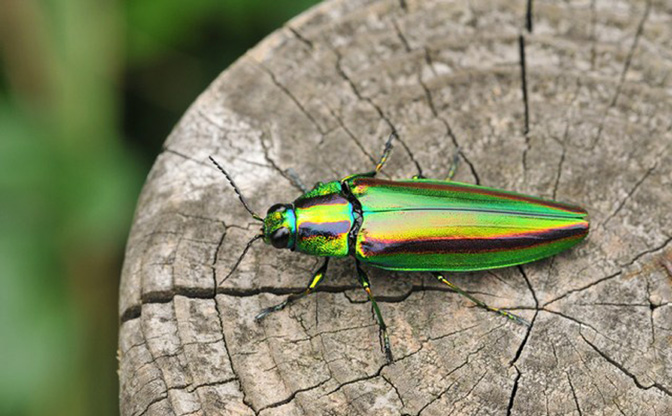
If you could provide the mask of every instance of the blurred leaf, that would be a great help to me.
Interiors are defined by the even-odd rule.
[[[118,415],[116,362],[117,300],[121,258],[140,186],[169,130],[197,95],[230,63],[259,40],[316,1],[226,0],[137,0],[133,1],[65,0],[9,0],[4,3],[0,19],[0,195],[0,366],[0,414],[25,415]]]

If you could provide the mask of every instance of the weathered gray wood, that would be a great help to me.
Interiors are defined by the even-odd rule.
[[[672,275],[661,264],[672,257],[672,4],[668,1],[402,1],[345,0],[326,2],[291,21],[228,68],[190,108],[166,142],[141,195],[127,251],[120,293],[120,400],[123,415],[250,414],[273,415],[335,414],[490,414],[494,415],[585,414],[663,415],[672,413]],[[384,173],[399,179],[415,174],[417,161],[429,177],[444,177],[456,145],[464,156],[456,179],[577,203],[590,210],[592,230],[587,242],[552,259],[516,268],[452,276],[456,282],[495,306],[513,309],[533,322],[530,330],[474,307],[422,274],[397,274],[371,270],[373,286],[389,325],[396,362],[388,366],[379,348],[376,325],[348,261],[334,261],[322,292],[256,324],[254,314],[304,286],[317,260],[257,243],[233,275],[230,267],[258,227],[241,206],[226,181],[206,160],[212,154],[229,169],[253,206],[262,212],[273,203],[293,200],[298,194],[285,176],[290,168],[308,184],[370,169],[392,127],[402,136]]]

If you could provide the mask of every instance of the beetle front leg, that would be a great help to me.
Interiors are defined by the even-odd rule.
[[[312,293],[317,286],[323,279],[326,273],[329,257],[327,257],[321,267],[314,273],[308,286],[303,292],[292,294],[290,295],[281,303],[271,307],[263,309],[260,313],[256,315],[255,320],[259,321],[271,313],[279,311],[283,309],[295,301],[300,299]]]
[[[366,292],[368,297],[372,304],[372,307],[376,315],[382,338],[382,345],[388,362],[393,362],[393,357],[391,351],[390,343],[386,325],[383,319],[382,314],[378,306],[370,287],[370,283],[368,277],[362,268],[359,261],[355,259],[359,281]]]
[[[303,194],[310,192],[308,188],[303,182],[299,176],[292,168],[289,168],[285,170],[285,174],[292,184],[294,186],[300,190]]]
[[[460,288],[449,281],[441,274],[436,272],[431,273],[441,282],[449,286],[452,290],[461,295],[467,298],[473,302],[477,305],[485,309],[499,314],[505,317],[514,321],[519,324],[530,326],[530,323],[526,320],[522,318],[503,310],[489,306],[482,301],[472,296]]]

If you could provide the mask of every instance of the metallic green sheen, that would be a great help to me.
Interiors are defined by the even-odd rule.
[[[330,182],[325,184],[318,184],[314,189],[295,200],[293,204],[296,217],[296,233],[294,250],[315,256],[346,257],[349,253],[348,236],[353,223],[353,206],[341,193],[341,186],[339,182]]]
[[[315,197],[331,195],[340,194],[342,187],[340,181],[332,181],[326,183],[318,182],[314,187],[314,188],[298,198],[294,202],[295,204],[299,203],[304,200],[313,198]]]
[[[471,271],[505,267],[529,262],[557,254],[584,239],[588,232],[587,215],[583,208],[491,188],[452,182],[429,180],[391,181],[367,178],[353,178],[348,183],[351,193],[361,203],[363,220],[356,240],[354,257],[370,265],[389,270],[422,271]]]
[[[264,220],[263,230],[264,240],[266,244],[271,244],[271,235],[277,230],[281,228],[287,228],[289,231],[289,239],[288,246],[289,248],[293,247],[295,243],[296,227],[296,220],[294,211],[291,209],[286,209],[288,210],[268,213]]]

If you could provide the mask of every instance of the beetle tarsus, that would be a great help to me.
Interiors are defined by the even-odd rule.
[[[531,323],[525,319],[509,312],[495,308],[489,307],[485,308],[496,313],[497,313],[519,324],[527,327],[531,326]]]
[[[387,332],[387,327],[384,321],[380,310],[370,287],[370,283],[368,277],[363,269],[362,269],[359,261],[355,259],[356,268],[359,281],[366,293],[370,301],[379,326],[382,348],[388,362],[393,362],[393,357],[391,351],[391,346],[388,333]]]
[[[383,153],[380,159],[375,168],[374,172],[376,173],[380,172],[387,161],[391,152],[393,146],[392,145],[393,140],[399,138],[395,130],[390,135],[384,147]]]
[[[452,290],[461,295],[467,298],[473,302],[477,305],[485,309],[499,314],[519,324],[524,325],[529,327],[531,325],[528,321],[509,312],[496,308],[492,307],[488,305],[482,301],[474,297],[463,290],[446,279],[442,274],[435,272],[431,273],[441,282],[449,286]]]
[[[392,363],[394,360],[391,350],[390,342],[388,334],[386,328],[385,330],[381,329],[382,344],[382,348],[385,354],[388,363]]]
[[[498,313],[512,320],[518,324],[529,327],[531,326],[531,323],[525,319],[516,315],[506,311],[498,310]]]
[[[449,170],[446,178],[445,181],[451,181],[455,174],[456,173],[459,162],[459,158],[461,151],[459,147],[457,147],[453,155],[453,159],[450,166],[449,165]]]
[[[288,297],[288,299],[279,304],[278,304],[274,306],[263,309],[261,312],[256,315],[254,319],[258,322],[260,321],[268,315],[274,312],[275,312],[279,311],[283,309],[289,304],[288,300],[290,299]]]
[[[302,292],[289,295],[284,301],[276,305],[264,309],[255,316],[255,321],[259,322],[265,317],[270,314],[281,310],[292,303],[312,293],[323,279],[326,273],[329,260],[329,257],[326,257],[324,262],[320,268],[312,275],[311,280],[307,288]]]
[[[386,163],[393,147],[392,143],[394,139],[398,138],[397,132],[393,131],[386,142],[383,152],[380,158],[373,171],[362,173],[355,174],[347,176],[340,181],[342,185],[343,184],[353,179],[362,178],[372,178],[376,176],[382,169]]]
[[[289,168],[284,171],[290,181],[292,185],[298,189],[304,194],[309,192],[309,190],[305,184],[303,182],[299,176],[292,168]]]

